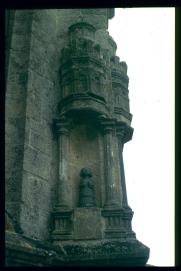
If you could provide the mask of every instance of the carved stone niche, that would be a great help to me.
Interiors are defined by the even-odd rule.
[[[69,27],[69,41],[66,47],[62,50],[61,65],[60,69],[62,97],[58,105],[59,116],[55,121],[59,149],[57,189],[58,197],[57,203],[52,214],[53,223],[52,238],[53,244],[62,246],[67,253],[70,262],[80,262],[80,256],[90,262],[108,259],[113,263],[115,258],[120,264],[128,263],[130,258],[144,265],[147,260],[149,251],[144,245],[139,243],[131,227],[133,213],[127,202],[127,196],[122,152],[124,143],[132,139],[133,130],[128,122],[129,118],[128,81],[126,63],[119,63],[119,58],[115,56],[110,60],[105,52],[95,40],[95,28],[84,22],[80,22]],[[131,245],[141,247],[140,251],[134,255],[127,249]],[[125,116],[125,120],[120,120],[119,116]],[[116,249],[114,254],[112,248]]]
[[[103,204],[104,196],[102,191],[103,187],[104,178],[102,173],[103,171],[103,163],[104,159],[103,148],[103,139],[97,124],[96,118],[96,114],[86,111],[83,111],[74,113],[74,117],[72,120],[72,125],[69,136],[69,169],[68,178],[73,191],[77,191],[77,193],[73,193],[72,198],[72,205],[75,206],[80,207],[80,172],[82,168],[90,168],[94,185],[94,192],[95,202],[94,206],[101,208]]]
[[[83,250],[84,255],[87,260],[93,263],[94,246],[98,247],[106,243],[109,248],[114,247],[116,242],[116,256],[110,249],[105,256],[104,249],[100,251],[100,255],[94,255],[96,263],[100,259],[105,259],[108,257],[116,257],[116,259],[121,259],[120,264],[121,266],[125,260],[127,265],[130,259],[137,263],[144,264],[147,260],[149,254],[149,250],[137,240],[134,232],[132,231],[131,224],[133,213],[127,202],[123,160],[122,154],[123,144],[131,139],[133,130],[123,122],[119,122],[114,118],[109,117],[90,109],[78,110],[64,115],[54,121],[58,137],[59,147],[58,194],[58,201],[52,214],[53,225],[52,236],[52,240],[53,244],[63,247],[71,257],[70,262],[80,260],[79,251],[75,250],[75,246],[81,251]],[[117,250],[118,248],[131,246],[140,246],[141,250],[134,255],[128,250],[124,256],[122,252]],[[85,248],[85,244],[89,246],[91,248]]]

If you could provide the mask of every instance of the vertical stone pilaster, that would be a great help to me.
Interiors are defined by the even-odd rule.
[[[124,164],[123,159],[123,151],[124,141],[125,131],[125,127],[124,123],[117,126],[116,133],[118,140],[119,155],[120,165],[120,169],[121,183],[123,194],[123,199],[122,203],[123,207],[127,207],[128,206],[127,195],[126,185],[125,178]]]
[[[123,194],[123,203],[122,201],[123,212],[122,217],[123,225],[127,233],[127,237],[131,238],[135,238],[135,234],[132,230],[131,221],[133,216],[133,212],[131,208],[129,207],[127,197],[127,193],[125,177],[124,165],[123,158],[123,149],[124,143],[128,141],[132,136],[132,134],[133,130],[128,127],[125,123],[119,122],[116,126],[116,133],[118,140],[119,155],[120,169],[121,183]]]
[[[62,118],[55,120],[55,126],[56,132],[58,136],[59,154],[59,162],[58,160],[59,165],[58,180],[57,202],[55,206],[52,214],[53,220],[53,226],[52,239],[54,244],[58,244],[60,240],[64,240],[72,238],[72,210],[70,205],[69,194],[68,171],[68,157],[69,135],[69,124],[68,119]]]
[[[130,140],[131,140],[133,133],[133,128],[129,127],[126,123],[122,122],[117,122],[116,127],[116,133],[118,141],[119,155],[120,171],[121,183],[123,194],[123,198],[122,207],[128,209],[132,210],[131,209],[128,204],[127,195],[126,183],[125,176],[124,164],[123,157],[123,150],[124,144]]]
[[[67,180],[68,166],[68,146],[69,136],[68,138],[69,132],[69,128],[68,130],[69,123],[64,119],[59,119],[61,120],[56,120],[55,124],[56,130],[58,136],[59,156],[59,164],[58,183],[58,199],[57,206],[66,207],[67,207],[71,204],[68,201],[68,184]]]
[[[100,121],[103,129],[104,139],[104,148],[105,166],[104,164],[105,172],[105,179],[106,195],[106,199],[105,203],[104,208],[120,208],[121,204],[120,199],[120,192],[118,188],[117,190],[117,185],[115,181],[115,176],[114,172],[116,168],[116,160],[114,156],[113,142],[114,138],[113,133],[114,135],[115,125],[115,120],[113,119],[105,119]]]
[[[107,126],[105,127],[104,128],[104,143],[105,161],[105,168],[106,186],[106,199],[105,206],[111,206],[116,204],[114,196],[114,189],[113,185],[114,185],[112,173],[112,167],[113,162],[111,150],[112,142],[112,127],[108,126]]]

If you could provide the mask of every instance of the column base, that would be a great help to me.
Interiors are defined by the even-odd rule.
[[[122,208],[116,209],[111,208],[107,209],[103,209],[101,213],[102,217],[104,217],[105,223],[104,237],[107,238],[121,238],[121,240],[125,240],[125,238],[135,238],[135,234],[132,230],[131,225],[131,221],[133,214],[131,208],[126,209]]]
[[[56,205],[52,213],[53,227],[53,229],[51,235],[51,239],[53,243],[56,243],[56,241],[61,240],[67,240],[72,239],[72,231],[73,227],[72,218],[73,210],[69,208],[71,207],[60,205]]]

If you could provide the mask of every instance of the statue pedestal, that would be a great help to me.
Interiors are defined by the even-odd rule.
[[[94,207],[84,208],[74,208],[72,215],[72,240],[59,240],[55,238],[53,244],[62,249],[65,253],[61,261],[55,261],[54,265],[61,266],[59,265],[72,266],[144,266],[149,258],[149,248],[144,245],[136,239],[136,235],[131,228],[131,220],[133,212],[129,208],[129,212],[125,209],[116,210],[112,209],[108,210]]]

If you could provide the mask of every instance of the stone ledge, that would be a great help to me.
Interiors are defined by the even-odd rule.
[[[6,232],[6,266],[145,266],[149,256],[149,248],[148,248],[140,242],[135,239],[134,241],[125,241],[123,242],[118,239],[116,240],[103,240],[95,241],[97,240],[83,241],[60,241],[59,246],[55,246],[50,243],[28,238],[22,235],[14,233]]]

